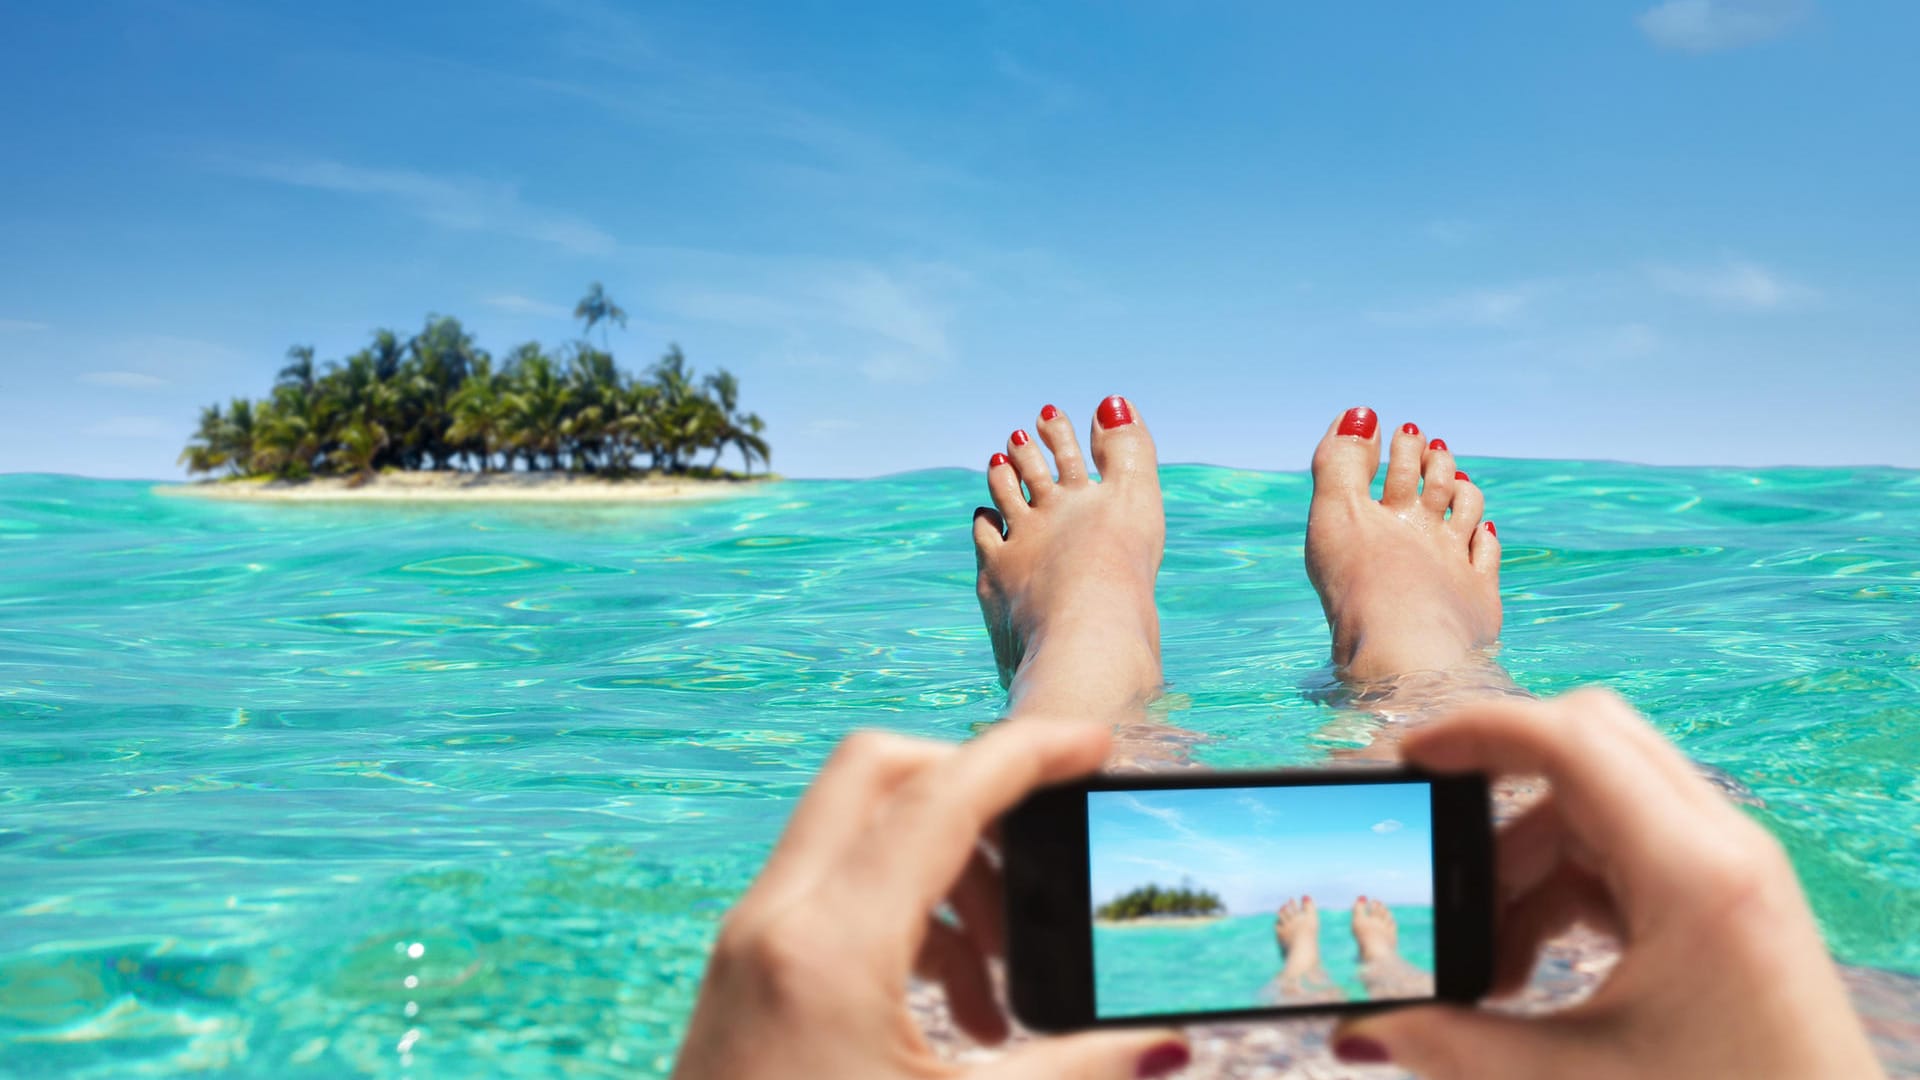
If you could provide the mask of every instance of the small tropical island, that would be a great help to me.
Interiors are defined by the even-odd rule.
[[[266,398],[238,397],[203,408],[196,431],[179,458],[190,474],[217,478],[167,490],[219,498],[280,501],[339,500],[624,501],[708,497],[741,488],[771,456],[760,416],[741,409],[739,381],[723,367],[702,376],[675,344],[643,373],[630,374],[615,364],[606,329],[626,324],[627,314],[596,281],[573,311],[583,324],[582,338],[554,352],[530,341],[497,358],[478,346],[456,317],[429,315],[421,331],[407,338],[387,328],[374,331],[370,345],[341,360],[318,365],[311,346],[293,346]],[[730,451],[740,460],[739,473],[721,467]]]
[[[1165,888],[1153,884],[1137,887],[1097,907],[1094,914],[1097,921],[1105,923],[1130,923],[1151,921],[1158,924],[1173,922],[1209,922],[1226,914],[1225,906],[1217,894],[1183,885]]]

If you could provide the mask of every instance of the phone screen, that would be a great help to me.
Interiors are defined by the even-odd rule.
[[[1431,998],[1435,995],[1435,893],[1432,784],[1417,782],[1366,785],[1213,787],[1088,791],[1085,800],[1095,1015],[1099,1019]]]

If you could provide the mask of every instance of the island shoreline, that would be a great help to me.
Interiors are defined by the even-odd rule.
[[[531,504],[634,504],[714,500],[756,493],[780,481],[778,477],[728,478],[649,476],[615,479],[598,476],[542,472],[493,473],[396,471],[377,475],[357,484],[346,478],[325,477],[299,481],[240,479],[156,485],[152,490],[162,496],[251,503],[447,504],[506,503]]]

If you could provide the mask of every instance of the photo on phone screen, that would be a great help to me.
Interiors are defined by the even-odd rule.
[[[1475,1002],[1485,993],[1491,976],[1492,833],[1488,787],[1484,776],[1437,776],[1406,768],[1100,775],[1034,792],[1001,821],[1000,863],[1005,888],[1009,998],[1016,1016],[1034,1031],[1067,1031],[1086,1027],[1310,1012],[1350,1012],[1415,1001]]]
[[[1240,1010],[1351,1001],[1423,999],[1435,996],[1434,900],[1431,789],[1425,782],[1369,785],[1216,788],[1087,792],[1086,808],[1093,923],[1094,1004],[1097,1018]]]

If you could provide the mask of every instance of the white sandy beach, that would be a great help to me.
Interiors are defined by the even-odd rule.
[[[272,480],[233,480],[161,485],[154,490],[163,495],[246,502],[459,503],[644,503],[725,498],[754,492],[771,481],[769,477],[741,480],[651,476],[619,480],[559,473],[515,473],[389,472],[355,485],[342,478],[327,477],[295,482]]]

